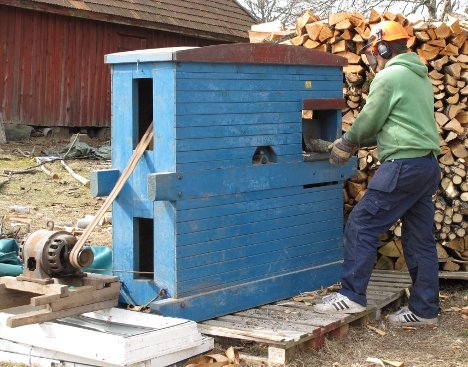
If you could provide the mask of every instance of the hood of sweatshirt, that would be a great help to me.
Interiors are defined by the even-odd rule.
[[[385,66],[385,68],[389,67],[393,65],[400,65],[405,67],[422,77],[426,76],[428,73],[428,69],[421,61],[416,53],[411,52],[409,53],[401,54],[396,56],[389,60]]]

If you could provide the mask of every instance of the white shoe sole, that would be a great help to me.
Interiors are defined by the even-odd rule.
[[[353,314],[360,313],[366,311],[366,308],[350,308],[345,310],[341,310],[339,311],[334,308],[332,309],[329,308],[323,309],[321,307],[317,307],[321,305],[315,305],[313,308],[314,311],[318,313],[325,314]]]

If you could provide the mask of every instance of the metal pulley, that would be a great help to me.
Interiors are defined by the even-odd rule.
[[[70,260],[70,254],[77,242],[77,238],[70,233],[65,231],[57,231],[41,229],[29,235],[20,247],[20,257],[24,265],[23,270],[23,274],[19,277],[23,280],[28,280],[41,283],[51,283],[53,277],[75,276],[81,274],[80,269],[91,265],[94,259],[93,252],[88,248],[82,248],[78,255],[78,260],[81,267],[77,267],[73,266]]]

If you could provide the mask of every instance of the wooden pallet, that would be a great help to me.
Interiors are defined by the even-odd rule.
[[[199,323],[199,330],[203,333],[221,341],[227,338],[231,341],[248,341],[268,345],[268,357],[257,357],[242,355],[242,358],[252,362],[270,365],[284,365],[294,357],[298,349],[311,347],[317,349],[323,346],[326,335],[341,337],[347,334],[350,324],[354,322],[366,322],[368,317],[379,318],[382,308],[399,299],[405,294],[405,290],[412,285],[408,273],[385,271],[374,271],[367,289],[368,303],[367,310],[358,314],[342,315],[327,315],[314,312],[312,306],[292,300],[286,300],[209,320]]]

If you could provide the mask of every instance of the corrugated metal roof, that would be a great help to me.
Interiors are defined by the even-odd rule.
[[[245,9],[234,0],[162,0],[158,1],[148,0],[37,0],[20,1],[16,0],[11,5],[30,8],[38,8],[42,10],[53,12],[62,10],[68,10],[68,14],[73,16],[102,19],[104,15],[107,21],[137,25],[146,28],[170,30],[175,32],[224,40],[247,39],[250,26],[256,22]],[[0,3],[7,3],[12,2],[7,0],[1,0]]]

